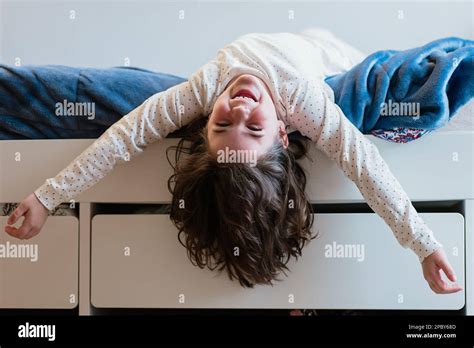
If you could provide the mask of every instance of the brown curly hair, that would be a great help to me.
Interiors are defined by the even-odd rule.
[[[168,179],[168,188],[172,195],[170,218],[179,231],[178,236],[179,242],[186,247],[190,261],[201,268],[207,267],[212,270],[217,268],[221,272],[225,267],[231,280],[237,278],[242,286],[251,288],[256,284],[272,284],[280,272],[286,273],[288,260],[293,256],[298,258],[305,244],[317,236],[312,236],[311,227],[313,223],[312,208],[305,195],[306,175],[297,160],[307,153],[306,141],[302,139],[291,139],[287,150],[278,140],[267,153],[259,158],[255,167],[244,163],[220,163],[208,152],[207,131],[207,118],[201,118],[194,121],[187,127],[189,133],[181,138],[177,145],[167,148],[167,158],[175,173]],[[174,163],[170,161],[169,150],[175,150]]]

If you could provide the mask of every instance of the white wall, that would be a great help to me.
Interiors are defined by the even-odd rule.
[[[297,31],[313,26],[320,26],[330,29],[342,38],[368,53],[378,49],[401,49],[421,45],[430,40],[453,35],[473,39],[473,1],[368,2],[356,1],[253,1],[141,1],[26,1],[0,0],[0,62],[13,65],[16,58],[21,58],[21,64],[57,64],[77,66],[104,67],[123,65],[126,57],[130,58],[130,65],[176,74],[186,77],[213,56],[219,47],[247,32]],[[294,20],[289,19],[290,10],[294,11]],[[70,11],[75,11],[75,19],[70,19]],[[180,10],[184,10],[184,19],[179,18]],[[398,19],[399,11],[403,11],[403,19]]]

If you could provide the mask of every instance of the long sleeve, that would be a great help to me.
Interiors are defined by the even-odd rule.
[[[341,168],[345,175],[354,182],[369,205],[390,227],[400,245],[415,252],[421,262],[429,255],[442,246],[434,237],[430,229],[418,214],[407,195],[381,156],[376,146],[361,133],[344,115],[342,111],[332,100],[328,95],[327,88],[322,81],[306,81],[295,88],[294,92],[288,99],[293,113],[288,117],[291,125],[316,143],[316,147],[323,152]]]
[[[34,192],[38,199],[50,212],[61,203],[69,201],[96,183],[112,171],[117,164],[129,161],[143,152],[148,145],[164,138],[170,133],[184,126],[197,117],[208,115],[212,110],[216,96],[216,88],[219,78],[220,69],[216,60],[212,60],[199,69],[186,81],[151,96],[140,105],[111,126],[83,152],[78,156],[65,168],[53,178],[49,178],[38,188]]]

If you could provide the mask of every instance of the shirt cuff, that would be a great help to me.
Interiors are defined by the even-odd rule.
[[[409,244],[409,248],[418,256],[420,263],[423,262],[426,257],[430,255],[437,250],[444,246],[436,240],[433,235],[430,229],[425,225],[423,230],[421,231],[419,237],[415,239]]]
[[[58,205],[62,203],[62,199],[61,199],[59,194],[54,190],[53,186],[49,182],[49,178],[45,183],[35,190],[34,193],[38,199],[49,211],[53,211]]]

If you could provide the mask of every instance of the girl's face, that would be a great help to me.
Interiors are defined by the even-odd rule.
[[[207,126],[207,133],[209,149],[214,156],[219,150],[223,150],[227,147],[232,150],[248,150],[256,152],[257,157],[266,153],[276,141],[281,141],[284,147],[288,148],[288,139],[283,121],[277,119],[276,109],[267,86],[260,78],[249,74],[243,74],[232,79],[224,91],[217,99],[209,118]]]

